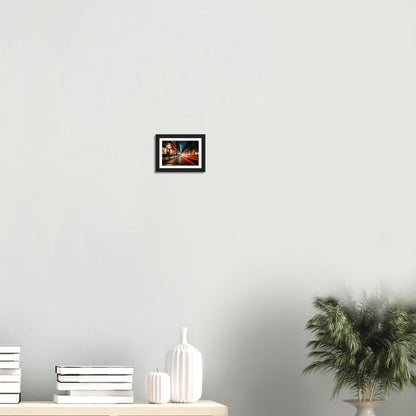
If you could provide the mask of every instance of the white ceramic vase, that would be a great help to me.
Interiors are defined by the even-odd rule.
[[[161,404],[166,403],[170,401],[170,377],[168,374],[161,372],[152,372],[154,373],[149,373],[146,377],[145,385],[146,389],[146,397],[148,402],[151,403]]]
[[[170,370],[171,372],[171,402],[187,403],[196,402],[201,398],[202,392],[202,356],[200,352],[187,342],[187,328],[181,328],[181,343],[174,348],[171,354],[168,353],[168,357],[171,356]]]
[[[344,402],[348,403],[356,407],[357,411],[355,415],[356,416],[375,416],[374,409],[378,404],[384,403],[384,400],[365,401],[351,400],[344,400]]]

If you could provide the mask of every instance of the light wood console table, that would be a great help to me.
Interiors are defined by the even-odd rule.
[[[152,404],[141,402],[130,404],[57,404],[53,402],[23,402],[19,404],[0,404],[0,416],[84,416],[188,416],[228,416],[228,410],[227,406],[211,401],[199,401],[195,403],[185,404],[179,403],[157,404]]]

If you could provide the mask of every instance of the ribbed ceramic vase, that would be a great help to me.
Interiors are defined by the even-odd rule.
[[[344,402],[348,403],[356,407],[357,411],[355,415],[356,416],[375,416],[374,409],[378,404],[381,404],[385,402],[384,400],[367,401],[349,400],[344,400]]]
[[[145,385],[146,389],[146,397],[148,402],[151,403],[161,404],[166,403],[170,401],[170,377],[168,374],[161,372],[152,372],[154,373],[149,373],[146,377]]]
[[[171,354],[171,364],[170,368],[171,374],[171,402],[187,403],[196,402],[201,398],[202,392],[202,356],[200,352],[187,342],[187,328],[181,328],[181,343],[174,348]]]

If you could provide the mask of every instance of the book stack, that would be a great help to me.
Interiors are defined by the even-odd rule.
[[[21,379],[20,356],[20,346],[10,345],[0,345],[0,403],[5,404],[15,404],[20,403],[21,397]]]
[[[61,404],[67,404],[71,403],[82,404],[107,404],[130,403],[134,403],[133,389],[132,385],[133,381],[133,368],[121,366],[56,366],[55,371],[57,375],[57,381],[56,388],[59,394],[54,394],[54,402]]]

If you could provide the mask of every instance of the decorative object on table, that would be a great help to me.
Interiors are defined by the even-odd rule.
[[[205,134],[158,134],[156,137],[156,172],[205,172]]]
[[[356,412],[355,416],[375,416],[374,409],[376,406],[385,402],[384,400],[361,401],[357,400],[343,400],[343,401],[352,405],[356,408],[357,412]]]
[[[202,357],[200,352],[194,347],[187,342],[187,332],[188,328],[184,327],[181,330],[181,343],[174,348],[171,355],[171,402],[187,403],[196,402],[201,398],[202,392]]]
[[[18,345],[0,345],[0,404],[18,404],[21,400],[21,376],[20,359],[21,347]]]
[[[56,388],[60,394],[54,394],[54,400],[56,403],[99,404],[109,404],[134,403],[134,397],[132,388],[133,378],[133,367],[117,366],[56,366],[55,371],[57,375]]]
[[[167,373],[161,372],[160,373],[157,368],[157,372],[149,373],[146,377],[145,384],[146,398],[149,403],[162,404],[170,402],[170,377]]]
[[[308,342],[307,346],[310,350],[308,357],[314,360],[302,373],[334,373],[334,386],[332,399],[343,389],[348,389],[356,396],[356,400],[346,401],[357,407],[357,415],[373,415],[375,405],[381,403],[391,392],[396,393],[403,391],[406,386],[416,386],[416,375],[413,369],[416,363],[416,302],[388,297],[377,293],[370,295],[364,295],[358,302],[353,299],[343,300],[333,297],[315,299],[314,308],[319,311],[306,323],[306,329],[314,335],[314,339]]]

